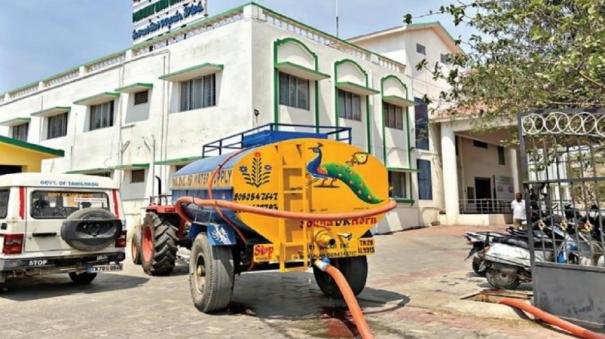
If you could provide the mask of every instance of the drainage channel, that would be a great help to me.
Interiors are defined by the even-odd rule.
[[[462,300],[493,303],[499,303],[502,298],[509,298],[516,299],[524,301],[530,301],[534,294],[530,291],[515,291],[495,289],[486,289],[476,293],[472,293],[472,294],[461,297]]]

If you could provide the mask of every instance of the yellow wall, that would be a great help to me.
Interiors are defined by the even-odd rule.
[[[56,156],[41,153],[10,145],[0,143],[0,165],[22,166],[24,172],[40,172],[42,160],[52,158]]]

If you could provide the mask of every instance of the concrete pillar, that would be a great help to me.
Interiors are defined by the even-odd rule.
[[[444,199],[447,225],[457,224],[459,212],[459,193],[456,155],[455,134],[450,124],[446,123],[441,123],[441,141],[443,190],[444,194]]]
[[[517,156],[517,151],[514,147],[509,149],[509,154],[511,170],[512,177],[513,181],[513,185],[515,192],[520,192],[522,191],[519,173],[519,164]]]

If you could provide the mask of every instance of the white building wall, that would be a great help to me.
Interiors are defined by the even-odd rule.
[[[253,127],[272,122],[274,118],[274,75],[273,42],[284,37],[294,37],[302,41],[318,56],[320,72],[329,74],[331,78],[319,81],[319,125],[336,126],[334,68],[337,61],[351,59],[360,65],[368,75],[368,86],[380,91],[380,79],[388,75],[397,75],[410,89],[414,86],[410,78],[379,65],[377,55],[368,61],[351,53],[321,44],[296,33],[290,32],[267,23],[260,8],[249,4],[237,20],[139,56],[127,51],[125,60],[90,73],[84,73],[87,67],[81,67],[79,76],[60,85],[40,90],[0,105],[0,116],[3,120],[30,115],[34,112],[56,106],[70,106],[68,132],[65,137],[45,141],[42,134],[44,118],[33,117],[28,141],[65,150],[65,158],[45,161],[42,170],[55,173],[138,164],[148,164],[145,183],[131,183],[129,168],[111,170],[114,181],[120,184],[129,226],[139,223],[146,197],[157,193],[154,176],[159,176],[166,185],[174,171],[174,166],[154,165],[158,161],[197,156],[201,154],[203,144]],[[159,79],[160,76],[203,63],[223,64],[223,70],[216,74],[216,106],[182,112],[179,108],[179,84]],[[153,83],[147,105],[133,106],[133,94],[122,93],[115,101],[114,122],[112,127],[88,131],[89,106],[72,104],[77,100],[104,92],[109,92],[134,83]],[[371,153],[382,160],[382,116],[381,94],[368,96],[371,140]],[[417,205],[402,204],[379,225],[376,230],[392,231],[419,225]],[[403,132],[389,131],[387,154],[396,154],[389,159],[388,166],[409,168],[407,153],[409,146]],[[315,124],[315,92],[311,83],[310,111],[280,107],[280,123]],[[338,125],[353,127],[353,143],[362,149],[368,149],[365,105],[362,101],[362,123],[339,118]],[[355,69],[344,63],[339,69],[339,81],[355,81]],[[295,62],[310,62],[290,48],[287,58]],[[6,135],[9,129],[3,127],[0,132]],[[413,114],[409,121],[413,126]]]

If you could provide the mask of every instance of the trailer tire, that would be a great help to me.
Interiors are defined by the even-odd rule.
[[[141,227],[135,227],[131,241],[131,255],[133,264],[137,265],[141,265],[142,261],[141,256]]]
[[[332,260],[332,265],[339,269],[345,277],[355,295],[357,295],[362,292],[366,284],[368,271],[367,258],[364,256],[360,256],[356,257],[352,257],[335,259]],[[317,283],[321,291],[328,297],[338,299],[343,299],[342,295],[338,287],[333,279],[328,274],[313,266],[313,272]]]
[[[178,237],[177,234],[177,229],[168,218],[163,218],[155,213],[149,212],[145,218],[145,222],[141,231],[141,262],[145,273],[154,276],[163,276],[171,274],[175,267]]]
[[[193,303],[198,310],[205,313],[211,313],[223,310],[228,306],[231,301],[234,284],[234,263],[233,254],[231,248],[226,246],[211,246],[205,233],[200,233],[193,243],[191,250],[189,274],[190,289]]]
[[[98,273],[90,273],[86,272],[80,273],[72,272],[68,274],[73,283],[77,285],[87,285],[91,283],[96,277]]]

